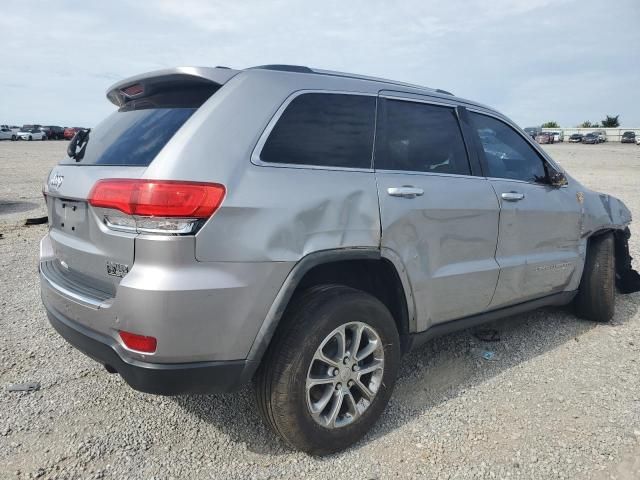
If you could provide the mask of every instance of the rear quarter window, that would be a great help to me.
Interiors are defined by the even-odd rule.
[[[291,101],[275,124],[266,141],[260,154],[260,159],[267,163],[352,168],[371,168],[375,119],[376,97],[351,94],[306,93],[298,96]]]

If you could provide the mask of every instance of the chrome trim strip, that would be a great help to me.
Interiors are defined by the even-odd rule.
[[[391,100],[405,101],[408,102],[420,103],[434,105],[446,107],[454,109],[460,104],[452,100],[450,103],[441,102],[443,101],[432,100],[424,98],[407,97],[398,95],[393,95],[380,93],[378,97]],[[411,94],[407,93],[407,95],[419,95],[417,94]],[[444,100],[442,99],[438,98],[438,100]]]
[[[78,293],[68,289],[52,281],[43,271],[39,264],[39,270],[41,278],[45,281],[49,287],[61,295],[69,299],[86,307],[96,310],[109,307],[108,303],[104,301],[84,295]]]
[[[563,188],[567,188],[568,184],[560,186],[556,186],[549,184],[545,184],[515,179],[495,177],[484,177],[488,180],[501,181],[515,183],[524,184],[544,188],[550,188],[554,189]]]
[[[451,177],[473,179],[486,179],[486,177],[481,176],[458,174],[454,174],[438,172],[411,171],[407,170],[397,170],[383,169],[379,169],[374,171],[378,174],[385,174],[418,175],[444,177]]]

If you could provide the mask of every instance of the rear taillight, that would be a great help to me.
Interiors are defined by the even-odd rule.
[[[145,353],[155,353],[157,346],[157,342],[156,338],[150,336],[146,336],[124,331],[119,331],[118,333],[124,344],[129,349]]]
[[[192,233],[198,224],[212,215],[218,209],[224,198],[226,190],[222,184],[161,180],[105,179],[97,182],[90,193],[88,201],[91,206],[118,211],[126,215],[108,212],[104,216],[104,223],[110,228],[118,230],[133,231],[148,233],[176,233],[181,234]]]

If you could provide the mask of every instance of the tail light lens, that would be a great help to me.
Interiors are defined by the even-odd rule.
[[[105,179],[97,182],[89,194],[88,203],[93,206],[121,212],[127,216],[116,214],[106,214],[104,219],[107,226],[114,229],[152,233],[192,233],[197,225],[212,215],[218,209],[224,198],[226,190],[222,184],[160,180],[118,179]]]

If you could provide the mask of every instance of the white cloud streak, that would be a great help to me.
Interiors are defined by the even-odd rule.
[[[4,0],[0,17],[0,43],[4,48],[0,69],[0,123],[40,123],[93,125],[113,108],[104,98],[106,88],[120,78],[150,70],[176,65],[226,65],[238,68],[267,63],[287,63],[380,76],[442,88],[499,108],[523,126],[553,120],[571,126],[586,119],[594,120],[618,113],[626,126],[640,126],[640,61],[637,5],[633,0],[620,0],[615,7],[597,0],[568,0],[418,1],[392,2],[356,0],[349,2],[329,0],[320,3],[283,1],[224,2],[203,0],[165,0],[90,2],[83,0],[34,1]]]

